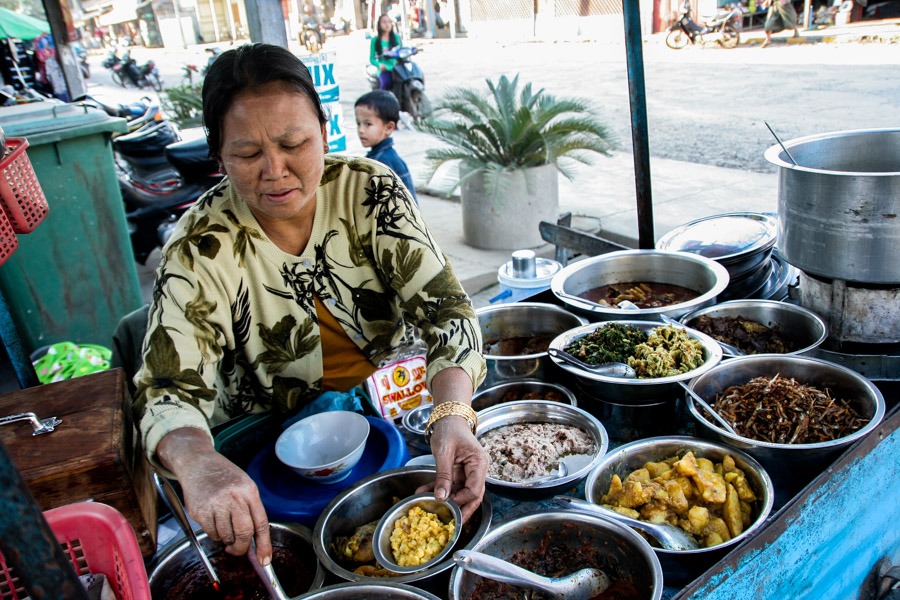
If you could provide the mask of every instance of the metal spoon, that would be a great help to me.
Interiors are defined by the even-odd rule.
[[[454,563],[462,569],[477,575],[500,582],[544,592],[556,598],[571,600],[588,600],[599,595],[609,587],[610,579],[604,572],[594,568],[585,568],[563,577],[551,578],[542,576],[503,560],[477,551],[461,550],[454,553],[453,557]]]
[[[765,120],[764,123],[783,150],[794,166],[799,166],[797,162],[793,157],[781,140],[768,123]]]
[[[739,435],[733,428],[729,422],[720,415],[701,397],[682,381],[676,382],[690,395],[693,400],[699,404],[727,431],[735,435]]]
[[[636,373],[633,368],[624,363],[617,362],[605,363],[597,365],[593,365],[585,362],[565,351],[552,347],[548,349],[548,354],[559,359],[585,370],[599,375],[624,378],[629,379],[636,377]]]
[[[518,482],[521,485],[529,486],[565,477],[568,475],[568,469],[564,462],[560,460],[556,471],[551,471],[549,474],[537,476],[530,478],[524,479]]]
[[[173,514],[178,524],[200,557],[201,563],[212,581],[212,585],[216,591],[221,591],[221,585],[220,580],[194,532],[181,501],[176,492],[168,480],[153,471],[153,478],[155,486],[166,504]]]
[[[654,537],[664,549],[680,551],[698,549],[698,545],[695,539],[680,528],[666,523],[660,524],[652,523],[631,518],[616,512],[606,510],[592,503],[576,498],[562,495],[553,497],[554,502],[563,508],[582,511],[620,522],[626,525],[642,530]]]
[[[275,573],[274,568],[271,562],[267,566],[262,566],[258,560],[255,539],[251,541],[251,545],[247,555],[257,575],[262,581],[271,600],[289,600],[289,597],[282,587]]]

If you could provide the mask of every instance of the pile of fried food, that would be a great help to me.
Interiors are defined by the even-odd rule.
[[[356,574],[369,577],[391,577],[401,575],[385,568],[376,561],[373,549],[373,536],[379,521],[375,520],[358,527],[351,537],[337,537],[332,544],[332,552],[336,557]]]
[[[638,378],[657,378],[678,375],[700,367],[705,362],[703,346],[701,342],[691,337],[684,328],[671,325],[656,326],[647,334],[637,327],[614,322],[610,322],[582,337],[574,340],[563,350],[590,364],[601,364],[611,362],[625,362],[634,369]]]
[[[768,327],[761,323],[741,316],[733,317],[711,317],[707,315],[701,315],[690,326],[718,340],[735,346],[747,354],[770,353],[787,353],[793,351],[795,347],[791,341],[784,339],[780,333],[778,324]]]
[[[617,474],[612,477],[609,491],[600,498],[602,505],[629,517],[655,523],[668,523],[679,527],[694,537],[702,547],[712,547],[723,543],[741,534],[752,523],[754,503],[757,498],[743,471],[735,465],[734,458],[727,454],[719,464],[705,458],[698,458],[690,451],[680,457],[672,457],[660,462],[649,462],[627,475],[623,482]]]

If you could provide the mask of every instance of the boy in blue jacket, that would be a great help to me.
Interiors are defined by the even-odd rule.
[[[400,109],[398,101],[392,93],[380,89],[363,95],[354,104],[358,135],[363,147],[371,148],[366,157],[382,163],[391,168],[406,186],[414,200],[417,201],[414,185],[407,165],[393,147],[392,133],[396,130]]]

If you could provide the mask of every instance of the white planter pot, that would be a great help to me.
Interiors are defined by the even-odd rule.
[[[479,172],[465,180],[461,186],[461,196],[464,240],[466,244],[480,249],[505,250],[532,248],[545,244],[539,232],[539,222],[546,221],[556,224],[559,209],[558,174],[555,164],[498,174],[488,186],[484,172]]]

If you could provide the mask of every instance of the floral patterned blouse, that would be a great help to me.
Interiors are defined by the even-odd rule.
[[[389,359],[404,337],[407,323],[418,327],[427,346],[428,382],[440,369],[462,367],[477,388],[486,375],[479,324],[470,301],[405,189],[389,169],[369,159],[326,156],[311,239],[299,257],[283,252],[265,236],[245,202],[236,195],[227,178],[207,193],[184,215],[163,253],[157,273],[143,351],[144,364],[137,374],[135,407],[145,451],[153,461],[157,444],[167,433],[182,427],[209,428],[239,415],[273,410],[288,411],[301,407],[320,393],[323,374],[319,327],[314,300],[314,293],[373,364]]]

